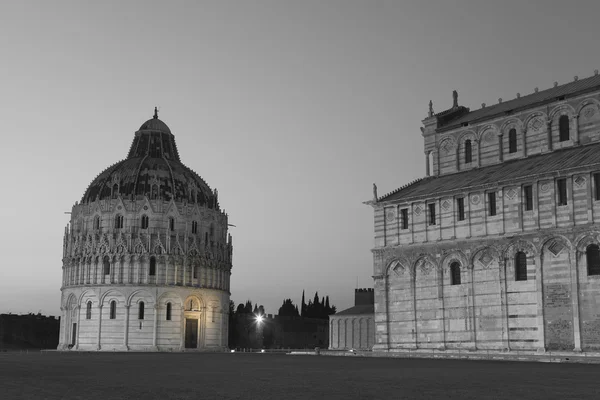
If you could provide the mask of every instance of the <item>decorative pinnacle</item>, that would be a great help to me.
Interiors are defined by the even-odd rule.
[[[156,119],[158,119],[158,112],[157,107],[155,107],[154,114],[153,118]]]

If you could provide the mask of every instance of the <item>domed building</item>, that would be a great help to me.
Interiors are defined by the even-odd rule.
[[[170,351],[191,350],[218,351],[226,349],[228,344],[228,317],[232,260],[232,239],[228,232],[228,215],[219,208],[217,190],[212,190],[201,177],[181,162],[174,137],[167,125],[159,119],[155,108],[154,117],[143,124],[135,134],[127,158],[108,167],[93,180],[78,203],[72,207],[70,226],[65,229],[63,252],[63,270],[59,350],[140,351]]]

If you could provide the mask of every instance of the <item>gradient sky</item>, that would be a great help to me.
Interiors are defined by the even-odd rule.
[[[4,1],[0,3],[0,115],[2,119],[2,195],[0,199],[2,261],[0,265],[0,312],[59,314],[63,233],[72,205],[81,198],[89,182],[106,167],[126,157],[134,133],[157,107],[176,138],[182,161],[218,189],[221,206],[229,213],[234,246],[231,292],[236,304],[249,299],[265,306],[267,313],[276,313],[284,298],[290,297],[298,304],[304,288],[308,296],[327,294],[340,311],[353,305],[354,287],[372,287],[373,211],[361,202],[372,199],[372,183],[377,182],[380,196],[426,173],[420,127],[432,99],[436,113],[452,106],[452,89],[459,92],[459,103],[472,109],[525,94],[591,74],[600,66],[600,3],[596,0],[567,1],[348,1],[219,1]]]

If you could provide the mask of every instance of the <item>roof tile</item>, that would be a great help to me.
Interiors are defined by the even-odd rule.
[[[405,200],[410,198],[438,196],[445,193],[463,191],[467,188],[481,188],[487,186],[499,186],[513,183],[520,179],[524,179],[528,177],[554,174],[576,169],[594,166],[600,166],[600,143],[574,147],[559,150],[549,153],[531,156],[526,158],[508,161],[494,165],[446,175],[424,178],[382,197],[377,201],[384,201]]]

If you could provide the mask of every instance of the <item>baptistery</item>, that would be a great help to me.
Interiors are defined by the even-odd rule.
[[[217,190],[212,190],[200,176],[181,162],[174,136],[166,124],[159,119],[155,108],[154,116],[137,130],[126,158],[106,168],[89,185],[80,201],[74,204],[69,225],[65,228],[63,248],[63,275],[61,291],[61,320],[59,350],[128,351],[218,351],[226,349],[228,344],[228,317],[232,260],[232,239],[228,232],[228,215],[220,209]]]

